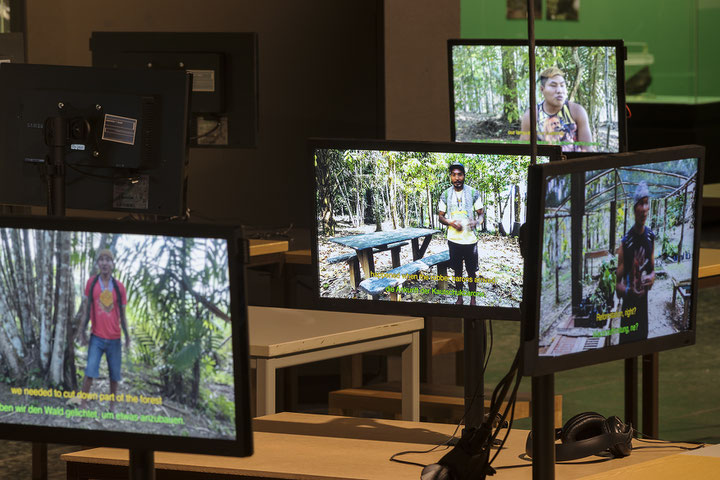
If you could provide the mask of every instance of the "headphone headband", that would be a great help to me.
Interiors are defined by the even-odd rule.
[[[571,418],[562,429],[555,429],[555,439],[562,439],[564,443],[555,445],[555,451],[556,461],[567,461],[574,460],[597,454],[608,450],[616,457],[621,457],[629,455],[632,447],[633,430],[631,426],[626,425],[616,417],[606,418],[593,412],[587,412]],[[533,436],[531,430],[526,441],[526,453],[529,457],[533,457]],[[590,429],[595,429],[599,423],[600,422],[602,433],[587,437]],[[578,436],[582,439],[575,440]]]

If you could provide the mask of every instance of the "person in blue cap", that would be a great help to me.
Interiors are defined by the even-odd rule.
[[[646,226],[650,208],[649,198],[650,194],[646,181],[640,181],[635,189],[633,210],[635,220],[634,224],[622,239],[618,254],[616,293],[622,301],[623,316],[621,318],[621,327],[628,327],[627,333],[620,333],[619,343],[626,343],[646,339],[648,335],[648,293],[654,284],[655,276],[654,266],[655,260],[654,254],[655,236],[651,229]],[[638,328],[632,329],[636,324]]]

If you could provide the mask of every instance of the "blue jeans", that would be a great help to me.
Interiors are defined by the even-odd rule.
[[[91,378],[97,378],[99,375],[99,364],[102,356],[104,352],[107,360],[110,380],[118,383],[121,379],[121,372],[122,350],[121,339],[115,339],[111,340],[102,338],[91,334],[88,351],[87,365],[85,371],[85,376]]]

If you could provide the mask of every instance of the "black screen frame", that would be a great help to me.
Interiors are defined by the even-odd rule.
[[[317,217],[316,180],[314,164],[314,153],[316,149],[340,149],[409,151],[426,152],[437,152],[531,156],[530,145],[515,145],[449,142],[433,142],[390,140],[324,139],[311,137],[308,141],[308,180],[312,186],[311,255],[312,277],[313,307],[324,310],[399,315],[425,315],[467,318],[479,318],[520,321],[520,308],[421,303],[411,302],[373,301],[375,300],[327,298],[320,295],[319,260],[317,234],[319,226]],[[552,164],[563,158],[559,146],[543,146],[537,146],[537,155],[548,157]]]
[[[0,124],[5,126],[0,133],[0,164],[5,172],[0,183],[0,204],[47,206],[47,164],[25,161],[21,143],[23,129],[29,129],[29,123],[20,122],[13,107],[18,98],[32,105],[34,91],[43,96],[65,91],[85,97],[91,102],[96,97],[120,95],[143,97],[151,96],[157,100],[155,108],[160,118],[152,124],[153,142],[153,161],[151,165],[135,169],[119,169],[105,164],[79,171],[68,166],[64,167],[66,208],[171,216],[183,216],[186,212],[187,167],[189,150],[187,146],[187,123],[190,80],[188,74],[172,71],[148,71],[107,69],[84,67],[5,63],[0,66]],[[148,176],[148,191],[147,208],[121,208],[116,206],[112,178],[127,180],[138,175]],[[50,155],[51,147],[45,146],[43,151]],[[53,105],[47,105],[47,112],[52,113]]]
[[[696,325],[700,237],[702,221],[702,182],[705,164],[705,147],[690,145],[576,159],[550,164],[530,166],[528,180],[528,197],[536,200],[528,210],[527,225],[527,250],[525,258],[524,281],[521,328],[522,335],[521,346],[522,354],[521,371],[524,376],[540,376],[571,369],[640,356],[678,347],[694,345],[696,337]],[[692,287],[688,330],[667,335],[599,349],[553,357],[539,355],[539,319],[542,266],[542,245],[546,187],[546,177],[552,176],[643,164],[655,163],[688,158],[698,158],[695,214],[695,231],[693,244]]]
[[[36,442],[50,442],[81,445],[205,454],[239,456],[250,456],[253,452],[250,406],[249,344],[248,327],[247,298],[244,265],[247,259],[248,249],[242,228],[180,223],[155,223],[101,220],[78,218],[0,216],[0,228],[36,229],[129,234],[140,234],[223,239],[228,241],[228,262],[230,287],[235,404],[235,418],[236,440],[226,440],[113,431],[49,427],[25,424],[0,423],[0,438]]]
[[[614,47],[616,51],[618,118],[618,136],[619,152],[562,152],[569,158],[578,158],[627,152],[627,127],[624,63],[627,55],[623,40],[589,40],[567,39],[536,39],[536,47],[553,46],[559,46],[578,47],[582,46],[597,47],[605,46]],[[470,46],[474,45],[487,46],[524,46],[529,48],[529,41],[520,39],[448,39],[447,44],[449,102],[450,112],[450,137],[454,142],[456,138],[453,63],[452,50],[454,46]],[[533,85],[537,88],[536,81]]]
[[[227,117],[228,145],[203,144],[198,142],[195,136],[188,137],[191,148],[256,148],[258,140],[258,124],[259,101],[258,34],[253,32],[104,32],[93,31],[91,35],[90,42],[93,66],[111,68],[131,68],[125,55],[146,55],[150,62],[153,57],[156,61],[164,55],[217,55],[221,57],[223,91],[219,92],[225,108],[223,112],[203,112],[195,108],[191,99],[192,114],[190,120],[191,131],[195,133],[197,126],[197,115],[209,113]]]

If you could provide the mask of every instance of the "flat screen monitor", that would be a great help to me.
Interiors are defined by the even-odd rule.
[[[187,150],[186,142],[189,87],[189,78],[185,73],[168,71],[140,71],[3,63],[0,67],[0,164],[3,174],[0,178],[0,203],[22,205],[47,205],[49,158],[54,152],[50,135],[53,131],[49,118],[60,117],[66,122],[65,130],[56,135],[65,144],[60,150],[64,158],[65,194],[67,208],[143,213],[166,216],[176,216],[185,214]]]
[[[322,308],[381,313],[402,313],[519,320],[523,264],[518,244],[517,232],[524,221],[527,209],[526,175],[531,159],[529,147],[519,145],[504,145],[370,141],[319,140],[310,142],[309,163],[314,166],[315,234],[313,238],[313,256],[318,304]],[[538,161],[543,163],[560,157],[560,148],[541,146],[538,152]]]
[[[624,48],[621,40],[538,40],[536,47],[536,79],[537,131],[539,144],[559,145],[569,157],[626,151],[625,95],[624,90]],[[529,143],[530,132],[528,44],[525,40],[464,39],[448,41],[449,74],[451,117],[451,139],[462,142]]]
[[[185,224],[156,224],[36,218],[0,217],[0,302],[3,326],[0,336],[0,426],[0,437],[7,439],[109,446],[137,449],[175,451],[244,456],[253,452],[250,428],[247,317],[242,260],[244,248],[238,231]]]
[[[192,147],[255,147],[257,142],[258,120],[258,42],[256,33],[192,32],[93,32],[90,41],[93,67],[145,69],[168,69],[192,73],[192,91],[189,141]]]
[[[524,374],[540,375],[566,369],[641,355],[694,343],[700,219],[704,157],[704,147],[686,146],[580,159],[530,167],[529,180],[528,249],[525,266],[524,359]]]

